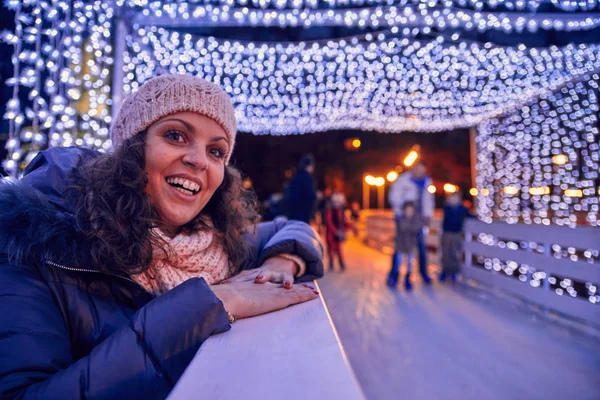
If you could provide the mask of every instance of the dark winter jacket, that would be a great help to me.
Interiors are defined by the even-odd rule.
[[[397,217],[396,222],[396,251],[403,253],[410,253],[414,251],[417,245],[418,239],[418,235],[425,225],[423,217],[415,213],[410,219],[405,216]]]
[[[64,199],[65,191],[70,184],[73,171],[82,160],[95,155],[90,151],[74,148],[54,148],[43,152],[35,158],[20,181],[0,184],[0,399],[153,399],[166,397],[204,341],[210,336],[230,329],[226,313],[221,302],[202,278],[190,279],[167,293],[155,298],[127,276],[105,273],[87,261],[86,244],[74,221],[72,204]],[[283,253],[297,254],[306,261],[306,280],[322,276],[322,247],[314,231],[304,223],[280,221],[259,225],[256,233],[247,237],[253,253],[243,268],[258,267],[266,258]]]
[[[290,182],[286,192],[285,198],[287,211],[287,215],[289,219],[302,221],[308,223],[313,217],[316,204],[316,194],[312,175],[304,169],[300,169]]]
[[[474,216],[467,208],[460,204],[456,205],[451,205],[447,204],[444,208],[443,232],[448,233],[458,233],[463,231],[464,222],[466,218],[473,218]]]

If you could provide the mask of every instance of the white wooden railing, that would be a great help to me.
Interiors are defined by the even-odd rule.
[[[576,227],[512,224],[497,222],[487,224],[477,220],[468,220],[465,226],[465,264],[463,270],[465,276],[494,287],[499,288],[549,309],[600,326],[600,305],[597,301],[598,287],[600,283],[600,261],[597,256],[600,246],[600,229],[586,226]]]
[[[392,254],[394,249],[395,235],[395,228],[394,215],[391,210],[366,210],[362,212],[360,225],[361,236],[362,240],[369,246],[377,248],[387,254]],[[429,251],[435,255],[435,259],[430,259],[431,263],[438,264],[438,259],[442,221],[441,210],[437,210],[429,226],[429,231],[426,237],[426,241]]]
[[[210,337],[202,346],[169,396],[167,400],[194,400],[198,399],[223,400],[248,400],[253,399],[268,400],[283,399],[287,400],[332,399],[364,400],[364,396],[353,374],[322,298],[320,298],[276,312],[235,322],[230,331]]]
[[[583,320],[594,325],[600,325],[600,256],[600,228],[581,226],[577,227],[513,224],[498,222],[487,224],[475,219],[468,219],[465,225],[465,262],[463,273],[465,277],[504,291],[565,315]],[[361,238],[366,244],[389,254],[393,253],[395,229],[392,211],[387,210],[366,211],[361,219]],[[432,221],[427,241],[429,250],[434,253],[429,263],[439,264],[442,214],[438,211]]]

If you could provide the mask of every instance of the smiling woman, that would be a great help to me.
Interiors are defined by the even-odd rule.
[[[162,221],[173,229],[184,225],[195,218],[206,205],[223,182],[225,166],[224,159],[229,150],[228,139],[222,127],[213,120],[205,116],[191,112],[180,112],[159,120],[148,129],[145,152],[147,157],[145,170],[148,178],[148,183],[145,189]]]
[[[229,164],[235,141],[236,125],[232,103],[222,89],[200,78],[182,75],[155,77],[126,99],[110,132],[114,150],[105,155],[79,148],[52,148],[40,153],[30,164],[19,182],[0,184],[0,310],[0,355],[0,398],[165,398],[203,342],[211,335],[228,330],[235,319],[252,317],[316,298],[318,293],[309,285],[293,284],[322,276],[322,246],[316,233],[306,224],[294,220],[258,224],[254,195],[243,188],[239,172]]]

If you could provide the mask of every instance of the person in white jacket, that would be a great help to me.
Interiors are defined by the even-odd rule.
[[[417,207],[417,211],[426,222],[425,228],[419,234],[418,238],[419,266],[419,270],[426,285],[432,282],[427,272],[427,248],[425,238],[425,230],[433,214],[435,206],[434,195],[428,191],[428,187],[432,184],[431,178],[427,175],[427,169],[425,163],[419,160],[410,171],[401,174],[393,184],[390,190],[388,197],[390,203],[394,211],[397,225],[402,213],[403,205],[407,202],[414,202]],[[400,261],[401,253],[395,250],[392,260],[392,267],[388,281],[394,287],[398,279],[398,272]]]

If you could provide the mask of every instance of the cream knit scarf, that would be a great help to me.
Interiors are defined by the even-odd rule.
[[[202,277],[209,285],[218,283],[225,279],[229,278],[229,260],[220,242],[213,232],[197,231],[189,235],[180,234],[171,239],[159,230],[154,230],[167,243],[172,251],[168,259],[163,250],[154,249],[152,263],[149,269],[142,273],[130,276],[149,292],[158,295],[162,294],[191,278]]]

